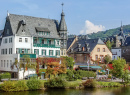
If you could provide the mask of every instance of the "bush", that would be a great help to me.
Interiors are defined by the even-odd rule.
[[[121,84],[117,82],[98,82],[99,86],[104,87],[117,87],[121,86]]]
[[[87,78],[92,77],[96,77],[96,73],[92,71],[86,71],[80,70],[76,72],[82,77],[80,78],[85,77],[89,77]]]
[[[48,88],[65,88],[66,84],[66,81],[64,79],[60,78],[53,78],[55,79],[51,79],[44,83],[44,86]]]
[[[39,74],[37,75],[41,76],[42,72],[46,72],[46,69],[39,69]]]
[[[9,78],[10,79],[11,78],[11,74],[7,72],[6,73],[0,74],[0,81],[2,79]]]
[[[97,86],[97,82],[96,81],[92,79],[88,79],[87,81],[83,83],[83,86],[86,88],[95,88]]]
[[[5,81],[1,86],[1,90],[4,91],[21,91],[28,90],[28,88],[25,81],[21,80],[23,81]]]
[[[43,84],[40,80],[36,79],[31,79],[27,81],[27,85],[29,89],[30,90],[34,90],[41,89],[44,85]]]

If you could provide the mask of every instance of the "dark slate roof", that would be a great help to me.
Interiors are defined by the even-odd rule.
[[[63,11],[62,10],[61,17],[61,18],[59,26],[59,31],[67,31],[67,28],[66,23],[64,17],[65,16]]]
[[[0,37],[2,35],[3,31],[4,30],[0,30]]]
[[[126,38],[126,39],[124,43],[124,46],[130,46],[130,36],[129,36],[127,37]]]
[[[58,32],[57,28],[58,30],[58,22],[57,20],[42,18],[27,16],[22,15],[10,14],[9,17],[10,23],[12,28],[13,34],[22,35],[22,33],[19,33],[20,29],[19,31],[20,27],[19,29],[20,26],[21,28],[23,24],[25,31],[25,35],[27,35],[38,36],[36,32],[36,29],[34,28],[38,27],[43,29],[43,27],[49,30],[50,32],[50,36],[53,36],[53,38],[59,38]],[[23,23],[21,23],[22,25],[20,25],[20,23],[21,21]],[[24,24],[23,22],[24,20]]]
[[[103,44],[104,46],[104,42],[99,38],[97,39],[78,39],[78,41],[74,43],[72,47],[70,48],[74,50],[68,53],[76,53],[74,52],[79,53],[90,53],[94,48],[97,44]],[[89,48],[89,52],[87,49],[87,44]],[[84,51],[82,51],[82,46],[83,48],[84,46]],[[81,49],[81,51],[77,50],[80,48]],[[78,48],[78,44],[80,44],[80,47],[79,46]]]
[[[68,38],[67,43],[67,50],[69,48],[73,41],[74,41],[75,37],[71,38]]]

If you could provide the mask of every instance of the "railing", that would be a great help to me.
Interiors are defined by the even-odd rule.
[[[60,48],[60,46],[59,45],[49,44],[33,44],[34,47],[49,47],[56,48]]]

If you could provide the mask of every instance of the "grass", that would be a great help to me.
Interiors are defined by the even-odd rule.
[[[77,80],[75,81],[67,81],[66,87],[69,88],[75,88],[80,86],[81,84],[82,86],[82,80]]]

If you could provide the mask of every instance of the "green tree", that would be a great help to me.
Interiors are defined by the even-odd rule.
[[[65,59],[63,64],[64,64],[68,67],[69,67],[70,70],[73,70],[73,67],[75,63],[73,58],[71,57],[66,57],[68,56],[62,58]]]
[[[111,70],[113,75],[118,78],[122,78],[122,82],[124,79],[125,81],[127,77],[125,76],[128,76],[128,70],[127,65],[125,59],[121,58],[117,58],[117,60],[113,60],[112,64],[113,68],[112,70]]]
[[[111,48],[114,43],[115,42],[110,42],[110,41],[109,39],[106,43],[106,44],[109,49],[110,51],[111,49]]]
[[[112,61],[112,59],[110,55],[108,53],[104,58],[104,62],[107,64]]]

